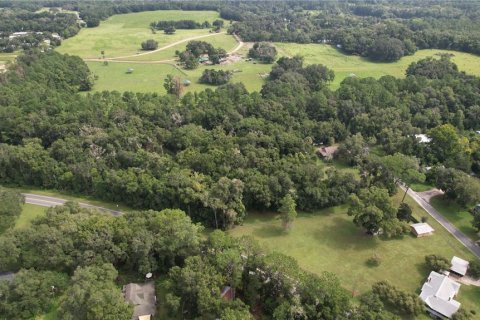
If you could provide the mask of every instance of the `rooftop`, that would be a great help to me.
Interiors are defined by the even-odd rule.
[[[134,306],[134,311],[132,316],[132,320],[142,319],[148,319],[149,315],[154,315],[156,310],[156,300],[154,282],[150,281],[143,284],[132,283],[125,285],[123,289],[124,295],[126,301]]]
[[[465,275],[467,273],[468,265],[469,267],[469,262],[458,257],[454,256],[451,261],[451,265],[450,270],[456,273],[461,275]]]
[[[417,224],[412,224],[411,226],[415,231],[418,235],[428,234],[434,232],[434,229],[427,223],[415,223]]]
[[[461,304],[457,301],[453,299],[459,291],[460,284],[452,280],[446,276],[433,271],[432,270],[427,280],[422,287],[420,297],[430,309],[441,314],[446,317],[451,318],[458,310]]]

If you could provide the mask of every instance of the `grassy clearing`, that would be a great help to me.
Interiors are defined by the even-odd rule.
[[[29,226],[32,221],[36,218],[45,214],[47,208],[41,206],[29,204],[23,204],[23,209],[21,214],[16,221],[15,225],[15,229],[25,228]]]
[[[460,206],[454,202],[449,200],[443,196],[434,197],[430,200],[430,204],[441,213],[444,217],[458,228],[462,232],[474,240],[479,240],[480,237],[475,230],[472,225],[473,216],[467,209]]]
[[[413,190],[417,192],[423,192],[428,191],[435,188],[435,186],[426,182],[422,183],[415,183],[410,185],[410,188]]]
[[[332,89],[336,89],[344,78],[353,73],[360,77],[380,77],[386,75],[392,75],[398,77],[403,77],[406,69],[411,62],[433,55],[438,52],[446,52],[439,50],[420,50],[414,56],[405,57],[396,63],[374,63],[360,57],[345,55],[330,46],[315,44],[301,45],[277,43],[281,55],[303,54],[307,64],[316,63],[324,64],[330,67],[335,71],[336,77],[332,85]],[[208,87],[197,83],[202,71],[206,67],[202,66],[195,70],[183,70],[185,74],[173,71],[171,67],[156,65],[142,65],[131,63],[118,63],[115,67],[112,62],[106,69],[100,62],[88,63],[92,71],[98,75],[99,79],[94,87],[95,91],[109,90],[149,92],[151,91],[164,93],[163,80],[168,73],[177,74],[192,81],[192,85],[185,92],[202,90]],[[232,82],[243,82],[249,91],[259,91],[265,80],[260,75],[270,73],[272,65],[256,64],[242,60],[225,66],[215,66],[213,69],[242,70],[234,75]],[[480,57],[465,53],[455,52],[454,62],[458,64],[461,70],[480,75]],[[141,56],[134,59],[152,59],[173,58],[174,52],[169,49],[151,55]],[[227,42],[229,35],[206,38],[211,41]],[[140,78],[123,74],[129,67],[135,68]],[[243,48],[239,53],[246,57],[247,48]],[[183,44],[179,47],[184,48]]]
[[[279,52],[279,56],[290,56],[299,55],[304,56],[306,64],[323,64],[335,71],[335,79],[331,86],[337,89],[343,79],[353,74],[359,77],[371,77],[378,78],[385,75],[390,75],[401,78],[405,76],[405,71],[412,62],[440,53],[450,53],[454,54],[452,61],[456,63],[461,70],[471,74],[480,75],[480,57],[472,54],[453,51],[431,49],[421,50],[417,51],[414,55],[404,57],[397,62],[389,63],[381,63],[373,62],[360,56],[346,55],[330,45],[316,44],[304,44],[300,45],[291,43],[275,43]]]
[[[113,16],[101,23],[99,27],[93,28],[85,28],[81,30],[78,35],[63,41],[61,46],[57,50],[62,53],[66,53],[79,56],[83,58],[99,58],[101,50],[104,50],[106,57],[113,57],[127,55],[133,55],[141,51],[140,43],[148,39],[155,39],[161,47],[167,44],[187,38],[205,34],[209,34],[209,29],[185,30],[178,30],[174,35],[165,35],[162,31],[158,31],[154,35],[149,28],[149,24],[154,21],[163,20],[173,20],[190,19],[200,22],[207,21],[212,22],[219,17],[219,13],[212,11],[193,11],[168,10],[164,11],[154,11],[116,15]]]
[[[184,51],[186,46],[188,42],[185,42],[164,50],[149,54],[130,58],[127,60],[142,61],[154,61],[170,59],[176,59],[175,51]],[[234,37],[230,35],[226,34],[216,34],[211,36],[199,39],[201,41],[207,42],[211,44],[216,48],[222,48],[229,52],[235,48],[238,44]]]
[[[252,235],[269,250],[277,251],[294,257],[304,269],[317,274],[327,271],[337,274],[345,288],[355,294],[367,291],[374,282],[381,280],[387,280],[398,287],[411,292],[417,292],[421,286],[428,272],[424,264],[424,256],[432,253],[439,254],[449,257],[457,255],[467,259],[472,259],[473,255],[445,230],[431,218],[429,222],[436,231],[432,237],[418,238],[408,235],[401,239],[391,239],[387,240],[366,235],[362,230],[354,225],[351,218],[347,214],[345,205],[322,210],[312,214],[301,213],[295,222],[292,230],[287,234],[281,229],[280,222],[275,214],[255,213],[250,215],[242,226],[237,227],[230,232],[235,236]],[[381,258],[380,266],[372,268],[366,265],[366,261],[375,254]],[[408,198],[407,202],[412,206],[415,216],[420,217],[426,215],[412,199]],[[394,198],[395,203],[399,203],[403,195],[400,191]],[[469,300],[468,294],[463,299]]]
[[[236,71],[233,76],[230,82],[233,83],[242,82],[249,91],[259,90],[264,82],[261,74],[269,72],[271,66],[255,64],[251,62],[242,61],[233,64],[218,66],[201,66],[194,70],[182,70],[180,71],[170,64],[152,64],[130,63],[118,63],[110,62],[108,66],[104,66],[102,62],[89,62],[87,63],[91,71],[99,77],[95,84],[93,90],[98,91],[109,90],[143,92],[156,92],[165,93],[163,86],[164,80],[168,74],[176,75],[193,82],[190,86],[185,88],[185,92],[201,91],[207,88],[215,89],[215,86],[210,86],[198,83],[202,73],[206,68],[211,69],[220,69]],[[133,74],[126,74],[127,68],[134,68]]]

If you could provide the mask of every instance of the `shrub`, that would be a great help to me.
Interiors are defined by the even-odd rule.
[[[230,79],[232,75],[232,72],[228,71],[221,70],[205,69],[199,81],[201,83],[215,85],[219,85],[226,84]]]
[[[381,263],[381,259],[378,255],[374,254],[372,257],[368,258],[366,264],[370,267],[378,267]]]
[[[152,39],[150,39],[145,41],[141,43],[142,50],[154,50],[158,48],[158,42]]]
[[[439,272],[442,270],[448,270],[450,267],[450,263],[445,257],[439,256],[432,254],[433,255],[429,255],[425,256],[425,261],[428,268],[434,271]]]
[[[480,260],[477,259],[477,260],[470,261],[470,263],[468,271],[468,275],[474,278],[479,279],[480,277]]]
[[[393,286],[386,281],[382,281],[377,283],[372,286],[372,292],[380,297],[379,298],[393,310],[394,310],[398,313],[410,315],[419,315],[424,309],[424,305],[417,295],[410,293],[405,292]]]

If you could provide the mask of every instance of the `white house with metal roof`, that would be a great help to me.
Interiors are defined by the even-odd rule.
[[[469,262],[458,257],[454,256],[451,261],[451,265],[450,270],[455,273],[461,276],[465,276],[467,272],[469,266]]]
[[[425,302],[428,312],[436,316],[450,318],[457,312],[461,304],[453,298],[458,294],[461,285],[446,276],[433,271],[432,270],[427,280],[422,287],[420,296],[421,300]]]

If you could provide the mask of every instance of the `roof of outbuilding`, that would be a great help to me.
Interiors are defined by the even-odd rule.
[[[451,270],[458,274],[464,275],[467,273],[468,265],[469,267],[469,262],[458,257],[454,256],[451,261],[451,266],[450,270]]]
[[[435,230],[427,223],[415,223],[417,224],[412,224],[411,227],[414,228],[416,233],[419,234],[427,234],[432,232]]]

